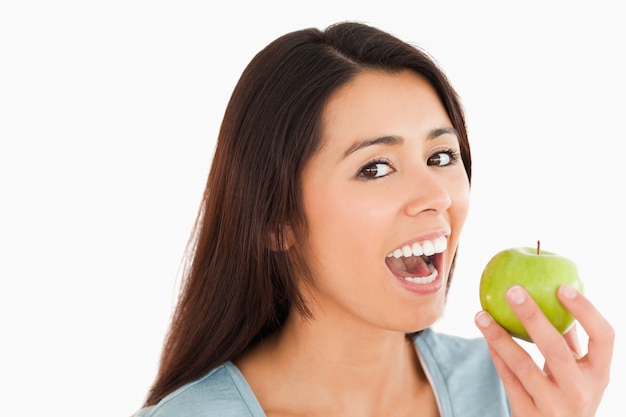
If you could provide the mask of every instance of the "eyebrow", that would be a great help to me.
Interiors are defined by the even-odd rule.
[[[458,140],[458,136],[459,137],[458,133],[456,129],[452,127],[442,127],[444,128],[439,128],[431,130],[427,136],[427,139],[430,140],[434,139],[438,137],[446,134],[450,134],[456,136]]]
[[[390,145],[398,145],[403,143],[404,139],[399,136],[385,136],[377,138],[354,142],[343,154],[342,159],[359,150],[368,147],[381,144]]]
[[[404,139],[400,136],[385,136],[377,138],[354,142],[343,154],[342,159],[344,159],[351,154],[366,147],[383,144],[386,145],[399,145],[403,143]],[[427,140],[432,140],[438,137],[446,134],[450,134],[458,137],[457,131],[452,127],[445,127],[441,128],[437,128],[430,131],[426,137]]]

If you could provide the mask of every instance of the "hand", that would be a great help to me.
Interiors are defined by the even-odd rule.
[[[479,312],[474,320],[487,341],[492,359],[502,380],[510,402],[512,417],[538,417],[542,416],[559,417],[590,417],[594,416],[609,380],[610,369],[614,340],[614,329],[583,294],[566,285],[559,287],[558,296],[560,301],[574,316],[588,335],[587,353],[583,355],[580,349],[575,326],[563,335],[554,328],[529,295],[522,287],[516,286],[507,291],[507,300],[545,359],[545,365],[542,370],[527,352],[486,312]]]

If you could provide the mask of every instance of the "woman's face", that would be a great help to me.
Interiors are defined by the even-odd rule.
[[[304,290],[314,315],[324,315],[333,319],[404,332],[416,331],[431,325],[443,312],[448,274],[468,210],[470,185],[460,155],[458,140],[451,122],[434,89],[421,76],[409,71],[394,74],[370,71],[360,74],[331,97],[323,114],[322,146],[305,167],[303,174],[303,203],[309,231],[305,251],[313,275],[311,286]]]

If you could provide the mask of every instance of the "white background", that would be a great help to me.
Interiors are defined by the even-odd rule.
[[[308,2],[306,6],[265,6],[259,2],[230,1],[228,6],[202,6],[206,2],[144,1],[0,2],[0,347],[0,415],[129,416],[140,406],[155,373],[161,345],[175,297],[178,268],[203,189],[223,111],[241,71],[256,52],[282,33],[310,26],[322,28],[339,20],[357,20],[372,24],[427,49],[440,63],[464,100],[474,159],[473,195],[470,215],[461,242],[458,265],[446,312],[436,328],[459,335],[478,336],[472,318],[479,308],[478,285],[483,266],[494,253],[509,246],[532,246],[541,238],[542,247],[577,261],[589,296],[618,330],[612,380],[598,415],[606,417],[622,407],[625,378],[624,260],[625,211],[626,11],[603,2],[528,2],[522,7],[503,6],[506,2],[361,2]]]

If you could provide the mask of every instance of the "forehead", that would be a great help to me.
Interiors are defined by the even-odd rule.
[[[435,90],[425,78],[409,69],[396,73],[373,71],[366,71],[359,74],[349,82],[337,90],[329,99],[322,115],[323,142],[341,140],[354,140],[379,135],[395,135],[408,137],[421,134],[435,127],[452,126],[446,111]]]

